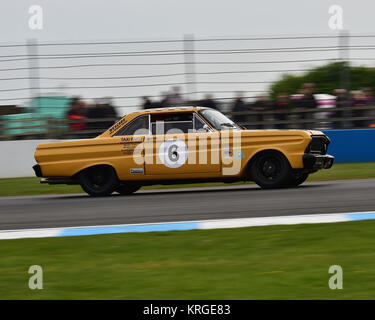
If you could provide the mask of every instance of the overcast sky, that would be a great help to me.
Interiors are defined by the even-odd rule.
[[[217,0],[121,0],[75,0],[68,1],[46,0],[0,0],[0,44],[23,43],[30,38],[34,38],[41,42],[104,40],[146,40],[180,38],[185,34],[194,34],[196,38],[209,37],[263,36],[272,35],[280,36],[289,35],[335,35],[338,31],[331,30],[328,25],[329,15],[328,10],[331,5],[340,5],[343,9],[343,27],[353,34],[375,34],[375,2],[368,0],[327,1],[323,0],[306,1],[296,0],[264,0],[260,1],[240,0],[223,1]],[[43,30],[31,30],[28,23],[30,16],[28,10],[31,5],[40,5],[43,9]],[[105,70],[106,74],[144,74],[143,68],[130,70]],[[125,95],[157,94],[160,88],[146,91],[144,88],[139,90],[128,89]],[[119,95],[118,92],[87,91],[81,91],[85,95]],[[124,50],[124,48],[107,48],[99,47],[101,51]],[[15,88],[15,83],[2,84],[2,88]],[[243,57],[243,60],[262,59],[260,55],[256,57],[253,56]],[[151,46],[141,50],[160,50],[160,47]],[[141,49],[137,46],[129,47],[125,50],[134,51]],[[60,82],[61,87],[69,87],[72,83]],[[163,73],[164,70],[151,69],[151,73]],[[15,92],[9,95],[0,93],[3,97],[14,97]],[[286,55],[278,55],[271,58],[283,59]],[[9,54],[20,53],[15,51],[3,50]],[[257,90],[266,89],[265,84],[256,88]],[[87,75],[91,73],[81,70],[79,74]],[[66,89],[70,95],[78,91]],[[302,45],[317,45],[313,41]],[[277,78],[277,74],[267,78],[273,80]],[[239,87],[230,87],[230,89],[244,89]],[[281,45],[281,43],[272,43],[273,46]],[[0,66],[8,66],[4,61]],[[371,50],[366,56],[373,55]],[[297,45],[288,43],[288,47]],[[91,46],[87,51],[94,51]],[[256,48],[260,43],[251,46]],[[329,45],[328,41],[322,45]],[[50,71],[49,76],[54,75]]]
[[[342,6],[344,10],[344,28],[348,29],[355,33],[370,32],[375,29],[375,2],[370,0],[354,0],[338,1],[316,0],[312,1],[290,0],[264,0],[260,1],[242,0],[223,1],[219,0],[121,0],[72,0],[68,1],[46,0],[0,0],[0,25],[2,42],[16,42],[23,41],[29,37],[37,37],[42,41],[96,39],[164,38],[179,37],[186,33],[193,33],[198,36],[270,34],[325,33],[331,32],[328,26],[328,10],[331,5],[337,4]],[[44,29],[40,31],[33,31],[28,28],[29,7],[35,4],[41,5],[44,10]]]

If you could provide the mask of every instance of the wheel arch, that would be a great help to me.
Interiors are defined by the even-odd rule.
[[[71,177],[75,179],[78,178],[81,173],[87,170],[98,167],[109,167],[113,169],[117,177],[118,178],[119,178],[118,175],[116,168],[111,164],[109,163],[105,163],[106,162],[102,163],[98,163],[90,164],[86,165],[76,172],[75,174]]]

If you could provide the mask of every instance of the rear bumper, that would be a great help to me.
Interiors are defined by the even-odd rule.
[[[307,169],[328,169],[332,167],[334,161],[334,157],[330,155],[319,155],[308,153],[310,154],[306,154],[303,156],[303,160],[304,168]]]
[[[34,171],[36,176],[38,177],[42,177],[42,173],[40,165],[37,164],[32,167]]]

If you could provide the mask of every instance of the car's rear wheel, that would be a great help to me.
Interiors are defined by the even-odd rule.
[[[81,186],[85,192],[92,196],[98,197],[103,196],[107,196],[111,194],[115,190],[119,183],[115,170],[109,166],[99,166],[87,169],[80,173],[79,177],[79,181]]]
[[[292,177],[289,184],[290,187],[296,187],[300,185],[306,181],[309,175],[308,173],[294,172],[292,175]]]
[[[133,193],[137,191],[142,187],[138,185],[133,185],[123,184],[121,185],[115,189],[115,191],[122,195],[128,195]]]
[[[292,170],[288,160],[287,160],[285,156],[278,152],[274,151],[267,151],[261,153],[254,158],[251,163],[251,176],[255,183],[257,183],[261,188],[266,189],[280,188],[288,186],[291,179],[292,174]]]

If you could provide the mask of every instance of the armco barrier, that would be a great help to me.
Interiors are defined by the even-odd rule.
[[[58,140],[19,140],[15,141],[0,141],[0,178],[24,177],[28,177],[35,176],[32,167],[35,163],[34,155],[37,144],[44,143],[52,142]]]
[[[323,131],[331,138],[331,144],[329,147],[329,154],[335,155],[335,163],[356,162],[375,162],[375,129],[354,129],[350,130],[329,130]],[[41,143],[45,143],[59,140],[20,140],[16,141],[0,141],[0,178],[23,177],[35,176],[32,167],[35,163],[34,156],[36,146]]]
[[[352,129],[348,130],[342,129],[344,130],[327,130],[323,132],[332,140],[327,152],[335,157],[335,163],[371,162],[375,162],[375,129]]]

